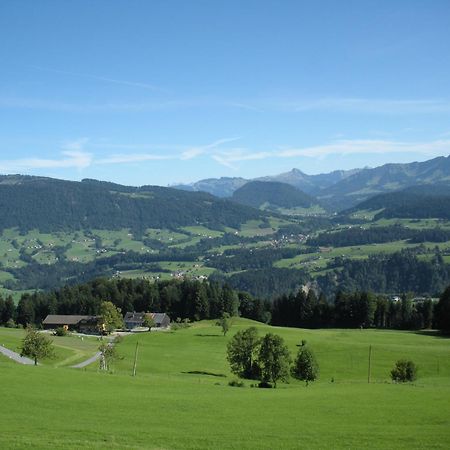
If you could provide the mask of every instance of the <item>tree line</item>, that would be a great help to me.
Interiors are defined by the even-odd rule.
[[[124,314],[129,311],[166,312],[173,320],[177,318],[194,320],[215,319],[226,313],[232,316],[240,316],[263,322],[281,326],[310,328],[337,327],[351,328],[360,327],[367,327],[405,329],[417,329],[437,327],[445,331],[450,314],[444,305],[450,302],[450,289],[445,290],[446,297],[436,304],[430,298],[414,302],[409,295],[402,295],[399,300],[365,291],[338,291],[330,302],[323,293],[317,296],[313,288],[306,293],[302,288],[295,293],[281,295],[271,302],[254,297],[248,293],[236,291],[227,285],[216,282],[187,280],[160,281],[153,283],[146,280],[118,279],[98,279],[87,283],[73,286],[66,286],[56,291],[28,293],[23,294],[16,307],[11,297],[4,298],[0,296],[0,323],[12,326],[16,323],[25,326],[29,324],[39,325],[48,314],[100,315],[102,302],[109,301]]]

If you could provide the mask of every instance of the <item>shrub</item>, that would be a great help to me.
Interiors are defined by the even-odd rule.
[[[407,360],[399,360],[395,363],[395,367],[391,371],[391,379],[395,382],[405,382],[412,381],[416,380],[417,376],[417,367],[413,361]]]
[[[11,318],[6,322],[5,326],[8,328],[16,328],[17,326],[13,319]]]
[[[67,329],[63,327],[59,327],[55,329],[54,334],[56,336],[66,336],[68,333]]]
[[[244,382],[234,379],[229,382],[228,385],[232,387],[245,387]]]

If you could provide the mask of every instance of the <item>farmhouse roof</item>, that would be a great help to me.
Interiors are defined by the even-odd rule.
[[[96,316],[82,315],[47,315],[47,316],[42,323],[45,325],[76,325],[83,321],[87,321],[96,320]]]
[[[143,312],[140,313],[136,312],[127,312],[125,315],[124,320],[127,321],[143,321],[145,316],[145,313]]]
[[[161,323],[162,323],[164,319],[167,315],[166,313],[152,313],[153,320],[154,320],[156,324]]]

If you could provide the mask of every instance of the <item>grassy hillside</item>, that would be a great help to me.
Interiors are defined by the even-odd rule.
[[[57,367],[74,365],[87,359],[93,355],[98,350],[99,342],[97,337],[78,336],[74,335],[62,336],[53,336],[49,334],[48,336],[52,339],[54,347],[54,356],[39,362],[45,365]],[[0,345],[20,354],[22,341],[25,336],[25,330],[21,329],[13,329],[0,327]],[[1,355],[0,355],[2,363],[8,359]]]
[[[284,329],[257,325],[261,334],[270,331],[282,335],[293,353],[299,340],[306,338],[316,352],[321,368],[321,380],[308,387],[296,381],[281,385],[276,390],[250,389],[248,381],[245,388],[228,387],[230,376],[225,358],[226,343],[238,329],[255,324],[249,321],[238,320],[225,338],[217,327],[207,321],[173,333],[152,333],[128,337],[117,347],[124,358],[117,363],[113,374],[101,374],[93,366],[86,371],[51,367],[22,367],[0,358],[0,374],[3,386],[9,386],[2,394],[0,447],[5,448],[141,448],[192,449],[215,448],[234,449],[255,448],[262,449],[285,448],[446,448],[450,435],[448,402],[450,398],[450,364],[448,340],[429,335],[404,332]],[[395,385],[389,382],[388,373],[395,359],[410,356],[419,366],[419,379],[415,384]],[[373,346],[373,384],[367,384],[367,357],[369,343]],[[139,340],[137,377],[130,377],[136,340]],[[193,371],[210,372],[206,375],[185,373]]]

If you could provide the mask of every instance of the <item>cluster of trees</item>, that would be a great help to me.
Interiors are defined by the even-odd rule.
[[[208,265],[224,272],[232,272],[240,270],[255,269],[271,268],[274,262],[281,259],[291,258],[303,252],[296,248],[271,248],[259,249],[256,248],[252,249],[237,249],[227,250],[221,255],[209,258]]]
[[[173,318],[188,318],[192,320],[210,319],[219,317],[224,311],[235,317],[239,313],[240,295],[226,285],[190,280],[176,281],[162,281],[154,283],[144,280],[120,279],[106,279],[102,278],[84,284],[64,287],[56,291],[48,292],[36,292],[32,294],[23,294],[14,313],[14,319],[20,324],[24,325],[32,323],[39,324],[49,314],[77,314],[96,315],[100,314],[102,302],[107,300],[124,313],[128,311],[159,311],[168,313]],[[243,302],[246,313],[251,318],[260,319],[259,315],[264,310],[257,300],[246,297]]]
[[[8,295],[5,300],[0,293],[0,325],[7,326],[14,326],[14,321],[16,314],[16,307],[12,297]]]
[[[318,375],[318,365],[313,353],[303,340],[293,366],[291,367],[292,359],[289,350],[281,337],[268,332],[264,337],[259,337],[256,327],[252,327],[238,331],[227,344],[227,359],[230,364],[231,372],[241,378],[260,380],[260,387],[270,387],[272,383],[276,387],[277,381],[287,381],[290,375],[307,382],[314,381]]]
[[[318,298],[312,289],[307,294],[301,290],[297,294],[283,295],[274,301],[272,309],[272,324],[283,326],[307,328],[336,327],[351,328],[366,327],[408,329],[414,329],[431,328],[435,323],[435,307],[431,299],[418,302],[413,302],[409,296],[403,295],[400,300],[395,301],[383,296],[377,296],[369,292],[360,292],[346,293],[340,290],[336,295],[333,303],[328,302],[322,294]]]
[[[327,268],[332,269],[324,275],[319,276],[317,280],[320,290],[328,296],[332,296],[338,289],[348,292],[360,290],[383,293],[414,292],[420,295],[438,296],[450,282],[450,266],[445,263],[438,249],[434,253],[430,259],[419,259],[418,254],[421,250],[420,246],[415,249],[407,249],[390,254],[384,254],[370,255],[367,259],[355,260],[338,257]]]
[[[226,277],[216,272],[208,278],[211,280],[229,284],[234,289],[240,291],[244,291],[258,298],[267,299],[271,299],[280,293],[285,292],[292,292],[298,290],[299,287],[307,282],[308,276],[303,270],[271,267],[269,268],[239,272]]]
[[[315,237],[308,240],[308,244],[312,246],[327,246],[340,247],[392,242],[402,240],[407,240],[412,243],[434,242],[434,243],[450,241],[450,230],[443,229],[439,227],[422,229],[419,230],[405,227],[401,225],[393,225],[391,226],[383,226],[364,228],[361,226],[354,226],[344,230],[332,232],[324,232]]]

